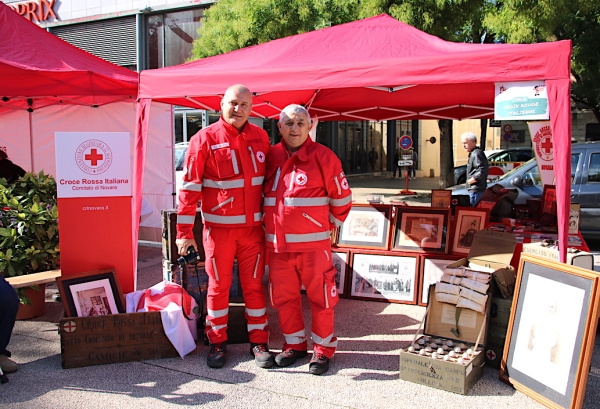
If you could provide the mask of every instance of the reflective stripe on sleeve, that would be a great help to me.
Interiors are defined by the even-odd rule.
[[[324,240],[330,240],[330,234],[329,230],[324,232],[304,234],[286,234],[285,237],[287,242],[293,243],[312,242]]]
[[[342,226],[343,222],[336,218],[330,213],[329,216],[329,220],[333,223],[338,227]]]
[[[209,179],[204,179],[203,183],[202,185],[207,188],[227,189],[236,188],[244,188],[244,179],[229,180],[221,181],[217,181]]]
[[[177,223],[180,224],[194,224],[195,222],[195,215],[179,215],[178,213],[177,218]]]
[[[202,184],[200,184],[192,182],[183,182],[180,189],[182,190],[195,191],[197,192],[202,191]]]
[[[284,200],[284,206],[297,206],[301,207],[306,206],[321,206],[328,205],[330,200],[328,197],[305,198],[301,198],[285,197]]]
[[[352,202],[352,195],[349,195],[348,197],[340,199],[330,199],[330,202],[332,206],[342,206],[348,204]]]
[[[264,180],[264,176],[260,176],[258,177],[253,177],[251,181],[251,185],[254,186],[259,186],[263,184]]]
[[[262,212],[258,212],[254,214],[254,221],[256,222],[261,221],[263,217],[263,213]]]
[[[279,181],[280,178],[281,168],[278,168],[277,171],[273,185],[272,190],[272,191],[276,191]]]
[[[276,243],[276,236],[273,234],[271,234],[267,233],[265,237],[267,242]]]
[[[263,202],[263,206],[275,206],[276,202],[276,198],[274,197],[265,197]]]

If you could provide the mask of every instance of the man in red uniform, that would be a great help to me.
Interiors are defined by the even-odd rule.
[[[271,301],[279,314],[281,327],[285,340],[282,352],[274,358],[278,366],[288,366],[307,355],[307,335],[302,315],[301,284],[305,286],[312,313],[312,335],[314,353],[309,365],[309,373],[319,375],[326,372],[337,345],[337,339],[334,335],[334,307],[338,301],[335,277],[337,272],[332,263],[330,232],[333,227],[340,226],[349,213],[352,202],[351,193],[339,159],[330,149],[308,138],[311,121],[307,110],[299,105],[288,105],[281,113],[278,125],[283,140],[271,149],[267,161],[267,174],[264,189],[264,201],[263,206],[267,245]]]
[[[186,255],[190,245],[198,249],[192,232],[197,206],[200,201],[204,225],[203,240],[209,284],[207,296],[207,315],[205,331],[211,345],[207,360],[208,367],[221,368],[226,362],[226,350],[229,297],[234,259],[237,258],[251,345],[251,353],[259,367],[268,368],[274,366],[274,359],[269,350],[265,292],[262,282],[264,273],[265,249],[261,210],[262,186],[266,169],[266,156],[270,147],[269,139],[265,131],[247,121],[252,108],[252,94],[246,87],[238,84],[228,88],[221,101],[222,115],[218,122],[198,132],[190,141],[185,160],[185,173],[180,191],[177,221],[177,243],[179,254]]]

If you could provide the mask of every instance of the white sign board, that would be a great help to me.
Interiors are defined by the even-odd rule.
[[[544,185],[554,185],[554,170],[553,139],[551,125],[550,121],[540,121],[538,122],[528,122],[529,129],[532,141],[532,147],[535,153],[536,158],[541,179]]]
[[[495,99],[494,120],[549,120],[549,112],[548,99],[545,81],[540,81],[518,82],[509,82],[495,83]]]
[[[131,138],[129,132],[56,132],[55,136],[56,154],[56,172],[57,192],[58,198],[122,196],[131,196],[132,192],[131,159]]]
[[[399,160],[398,162],[398,166],[411,166],[413,165],[413,161],[411,160]]]

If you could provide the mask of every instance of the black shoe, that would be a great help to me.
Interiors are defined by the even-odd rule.
[[[215,344],[211,344],[211,347],[207,357],[207,365],[212,368],[220,368],[224,366],[226,362],[226,343],[217,343]]]
[[[274,366],[274,358],[271,354],[269,350],[268,345],[265,343],[258,344],[252,343],[250,353],[254,357],[256,365],[261,368],[265,368],[266,369],[270,368]]]
[[[275,360],[276,364],[280,367],[286,367],[292,365],[298,359],[303,358],[307,356],[307,351],[301,351],[288,348],[276,355]]]
[[[321,354],[314,353],[309,365],[309,373],[315,375],[320,375],[328,371],[330,359]]]

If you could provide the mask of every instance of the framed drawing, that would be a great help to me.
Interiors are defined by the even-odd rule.
[[[475,233],[485,228],[487,222],[489,217],[489,208],[456,207],[456,212],[454,234],[451,251],[453,253],[467,255],[471,247]]]
[[[431,208],[449,208],[451,205],[451,198],[452,190],[436,189],[431,190]]]
[[[349,252],[339,251],[332,251],[332,260],[334,267],[337,271],[335,280],[336,280],[337,291],[339,296],[344,297],[346,294],[345,290],[346,278],[348,267]]]
[[[500,378],[513,384],[516,389],[551,408],[582,408],[587,378],[591,360],[598,318],[598,275],[592,271],[523,254],[520,260],[513,304],[510,315],[505,346],[500,371]]]
[[[448,253],[447,239],[448,225],[450,217],[450,208],[414,207],[396,207],[396,220],[394,232],[394,244],[391,250],[402,251],[409,251],[435,253]]]
[[[406,255],[393,255],[358,253],[352,255],[350,290],[350,298],[385,301],[408,304],[416,304],[416,282],[418,267],[418,256]]]
[[[359,248],[388,249],[388,244],[390,233],[390,224],[392,208],[390,205],[382,205],[354,204],[347,218],[343,224],[339,229],[336,246],[341,247],[355,247]]]
[[[419,281],[419,297],[416,303],[421,306],[426,306],[428,303],[429,286],[439,281],[443,274],[443,268],[447,265],[461,258],[461,256],[437,256],[421,255]]]
[[[72,275],[57,277],[57,284],[64,307],[66,317],[79,317],[125,313],[125,305],[123,295],[115,273],[114,269],[104,269]]]

